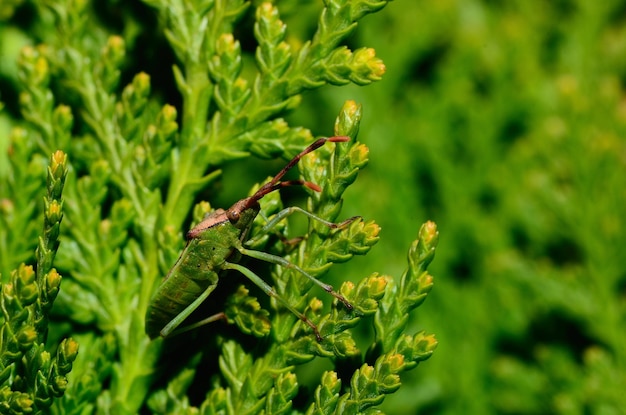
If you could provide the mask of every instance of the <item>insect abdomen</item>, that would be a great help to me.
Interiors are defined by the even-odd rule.
[[[232,229],[224,229],[219,240],[211,237],[213,233],[208,231],[209,237],[201,237],[190,240],[175,265],[170,271],[154,296],[146,314],[146,332],[151,339],[159,336],[160,332],[166,324],[179,314],[206,290],[215,288],[219,277],[218,273],[225,260],[229,258],[234,250],[233,244],[238,242],[238,238],[233,241],[232,237],[237,236],[239,232],[232,232]]]

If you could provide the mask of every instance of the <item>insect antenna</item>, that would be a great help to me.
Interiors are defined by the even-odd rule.
[[[317,185],[310,182],[300,180],[296,180],[281,182],[282,177],[298,163],[302,157],[324,145],[327,142],[345,142],[350,140],[350,137],[344,136],[333,136],[335,137],[322,138],[318,139],[290,160],[288,164],[284,167],[274,176],[272,180],[261,187],[251,198],[256,201],[260,200],[265,195],[273,191],[283,187],[298,185],[306,186],[315,191],[320,191],[321,189]]]
[[[284,187],[297,186],[304,186],[309,188],[314,191],[318,192],[322,190],[318,185],[311,182],[306,181],[302,180],[292,180],[288,181],[274,183],[272,186],[263,186],[251,197],[255,200],[259,200],[267,194]]]

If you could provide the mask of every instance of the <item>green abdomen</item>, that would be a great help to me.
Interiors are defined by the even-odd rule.
[[[146,332],[151,339],[159,336],[160,331],[176,316],[180,313],[196,299],[207,289],[213,290],[216,286],[223,263],[237,252],[233,247],[239,243],[239,231],[228,223],[225,223],[209,229],[202,235],[189,241],[178,260],[168,274],[152,299],[146,314]]]

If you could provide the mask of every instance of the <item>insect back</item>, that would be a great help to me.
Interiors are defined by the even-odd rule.
[[[299,266],[281,257],[261,251],[252,250],[245,247],[246,237],[260,208],[259,201],[265,196],[283,187],[294,186],[304,186],[319,192],[321,188],[314,183],[302,180],[282,181],[283,176],[298,163],[302,157],[329,142],[346,142],[349,137],[335,137],[318,139],[295,157],[267,183],[263,185],[252,195],[238,201],[227,210],[219,209],[209,215],[189,231],[187,235],[188,242],[180,256],[153,297],[146,314],[146,332],[152,339],[158,335],[166,337],[174,332],[178,327],[215,289],[219,280],[227,270],[234,270],[244,275],[268,295],[275,299],[313,330],[318,340],[322,338],[316,326],[290,302],[278,294],[276,290],[252,271],[239,263],[240,255],[246,256],[278,265],[296,272],[332,295],[349,309],[353,306],[329,285],[322,282]],[[358,218],[352,218],[339,224],[331,223],[299,207],[288,207],[275,215],[259,232],[255,238],[272,232],[279,223],[294,212],[300,212],[312,219],[330,228],[341,228],[347,226]],[[223,312],[202,321],[180,329],[175,332],[182,332],[223,317]]]

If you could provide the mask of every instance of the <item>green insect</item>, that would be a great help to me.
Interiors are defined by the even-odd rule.
[[[179,333],[222,318],[223,312],[193,324],[176,330],[181,323],[206,299],[216,287],[219,279],[228,270],[236,270],[248,278],[268,295],[276,299],[311,328],[320,342],[322,338],[315,324],[276,293],[274,289],[249,269],[237,263],[242,255],[280,265],[295,270],[306,277],[342,302],[348,309],[352,309],[352,305],[329,285],[320,281],[284,258],[267,253],[248,249],[244,247],[248,234],[253,222],[260,210],[259,200],[269,193],[287,186],[302,185],[316,191],[322,190],[316,184],[300,180],[281,181],[282,177],[304,156],[328,142],[348,142],[349,137],[338,136],[319,139],[293,158],[271,181],[262,186],[251,196],[238,201],[227,210],[219,209],[210,214],[187,233],[187,244],[179,258],[158,289],[151,301],[146,314],[146,332],[151,339],[158,336],[167,337],[173,333]],[[359,217],[354,217],[338,224],[328,222],[296,206],[281,211],[263,228],[267,230],[296,210],[332,228],[343,227]]]

